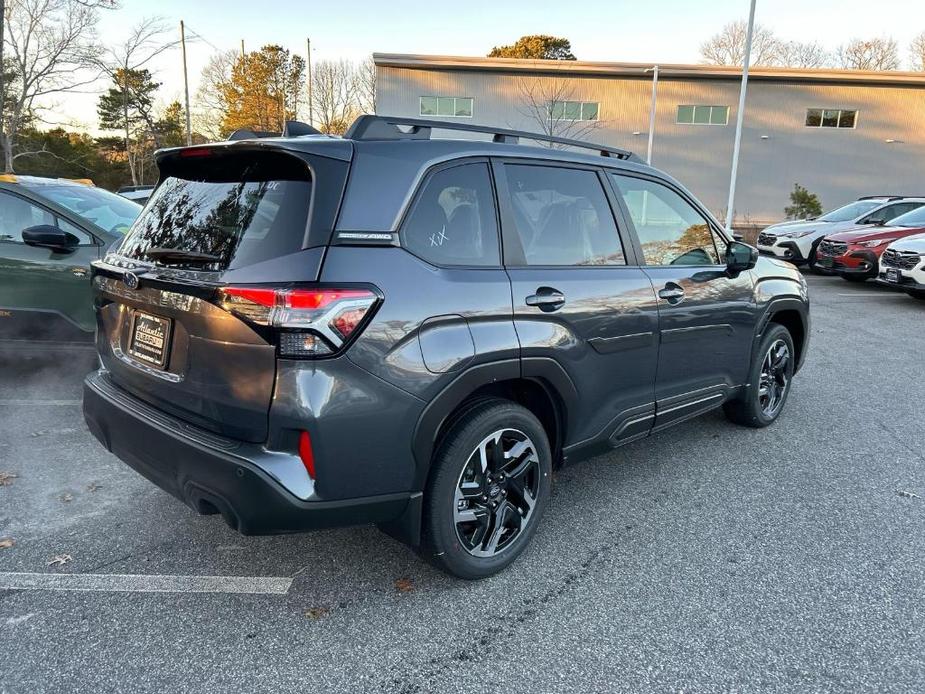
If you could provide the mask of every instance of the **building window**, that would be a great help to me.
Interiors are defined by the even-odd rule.
[[[805,124],[808,127],[841,128],[855,128],[857,119],[857,110],[833,109],[807,109]]]
[[[561,101],[554,101],[550,103],[550,120],[597,121],[599,118],[599,102]]]
[[[433,116],[460,117],[471,118],[473,114],[473,98],[466,97],[422,96],[420,99],[420,116]]]
[[[729,107],[716,105],[679,105],[677,109],[677,124],[706,125],[726,125],[728,122]]]

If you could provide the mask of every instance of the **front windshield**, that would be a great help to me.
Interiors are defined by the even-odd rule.
[[[100,188],[68,184],[44,184],[34,189],[42,196],[101,228],[112,233],[125,234],[141,211],[142,207],[136,203]]]
[[[899,216],[889,221],[890,226],[915,227],[925,227],[925,206],[923,206]]]
[[[866,200],[864,201],[857,201],[831,211],[819,217],[817,220],[827,222],[840,222],[851,221],[883,204],[881,201],[874,201]]]

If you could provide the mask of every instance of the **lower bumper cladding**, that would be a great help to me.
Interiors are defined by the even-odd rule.
[[[255,445],[239,443],[198,429],[160,413],[153,417],[147,406],[110,383],[104,372],[89,375],[84,384],[83,412],[89,429],[105,447],[133,469],[198,512],[205,514],[219,513],[231,527],[244,534],[273,534],[361,524],[386,523],[402,516],[414,495],[405,493],[336,500],[299,499],[259,464],[262,455],[275,456]]]

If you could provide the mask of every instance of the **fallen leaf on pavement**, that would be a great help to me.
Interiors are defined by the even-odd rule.
[[[7,548],[12,548],[16,543],[13,538],[0,538],[0,549]]]
[[[8,486],[12,485],[12,480],[18,477],[18,475],[14,473],[9,473],[0,471],[0,486]]]
[[[919,498],[919,495],[913,492],[908,491],[904,490],[897,490],[897,494],[902,497],[909,498]]]
[[[53,557],[47,564],[47,566],[57,565],[60,566],[72,561],[72,556],[68,554],[64,554]]]
[[[310,619],[315,620],[321,619],[329,614],[330,610],[326,607],[311,607],[305,611],[305,616]]]
[[[94,492],[101,488],[102,485],[99,484],[94,482],[88,485],[87,484],[86,490],[89,492]]]
[[[394,583],[395,587],[398,592],[406,593],[414,590],[414,581],[410,578],[399,578]]]
[[[72,501],[73,499],[73,495],[69,493],[64,493],[59,496],[60,501],[67,503]]]

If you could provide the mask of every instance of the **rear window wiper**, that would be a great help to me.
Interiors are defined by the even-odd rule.
[[[175,248],[168,248],[157,247],[151,248],[144,252],[144,256],[159,261],[169,264],[174,263],[212,263],[222,261],[221,257],[217,255],[195,251],[191,251]]]

